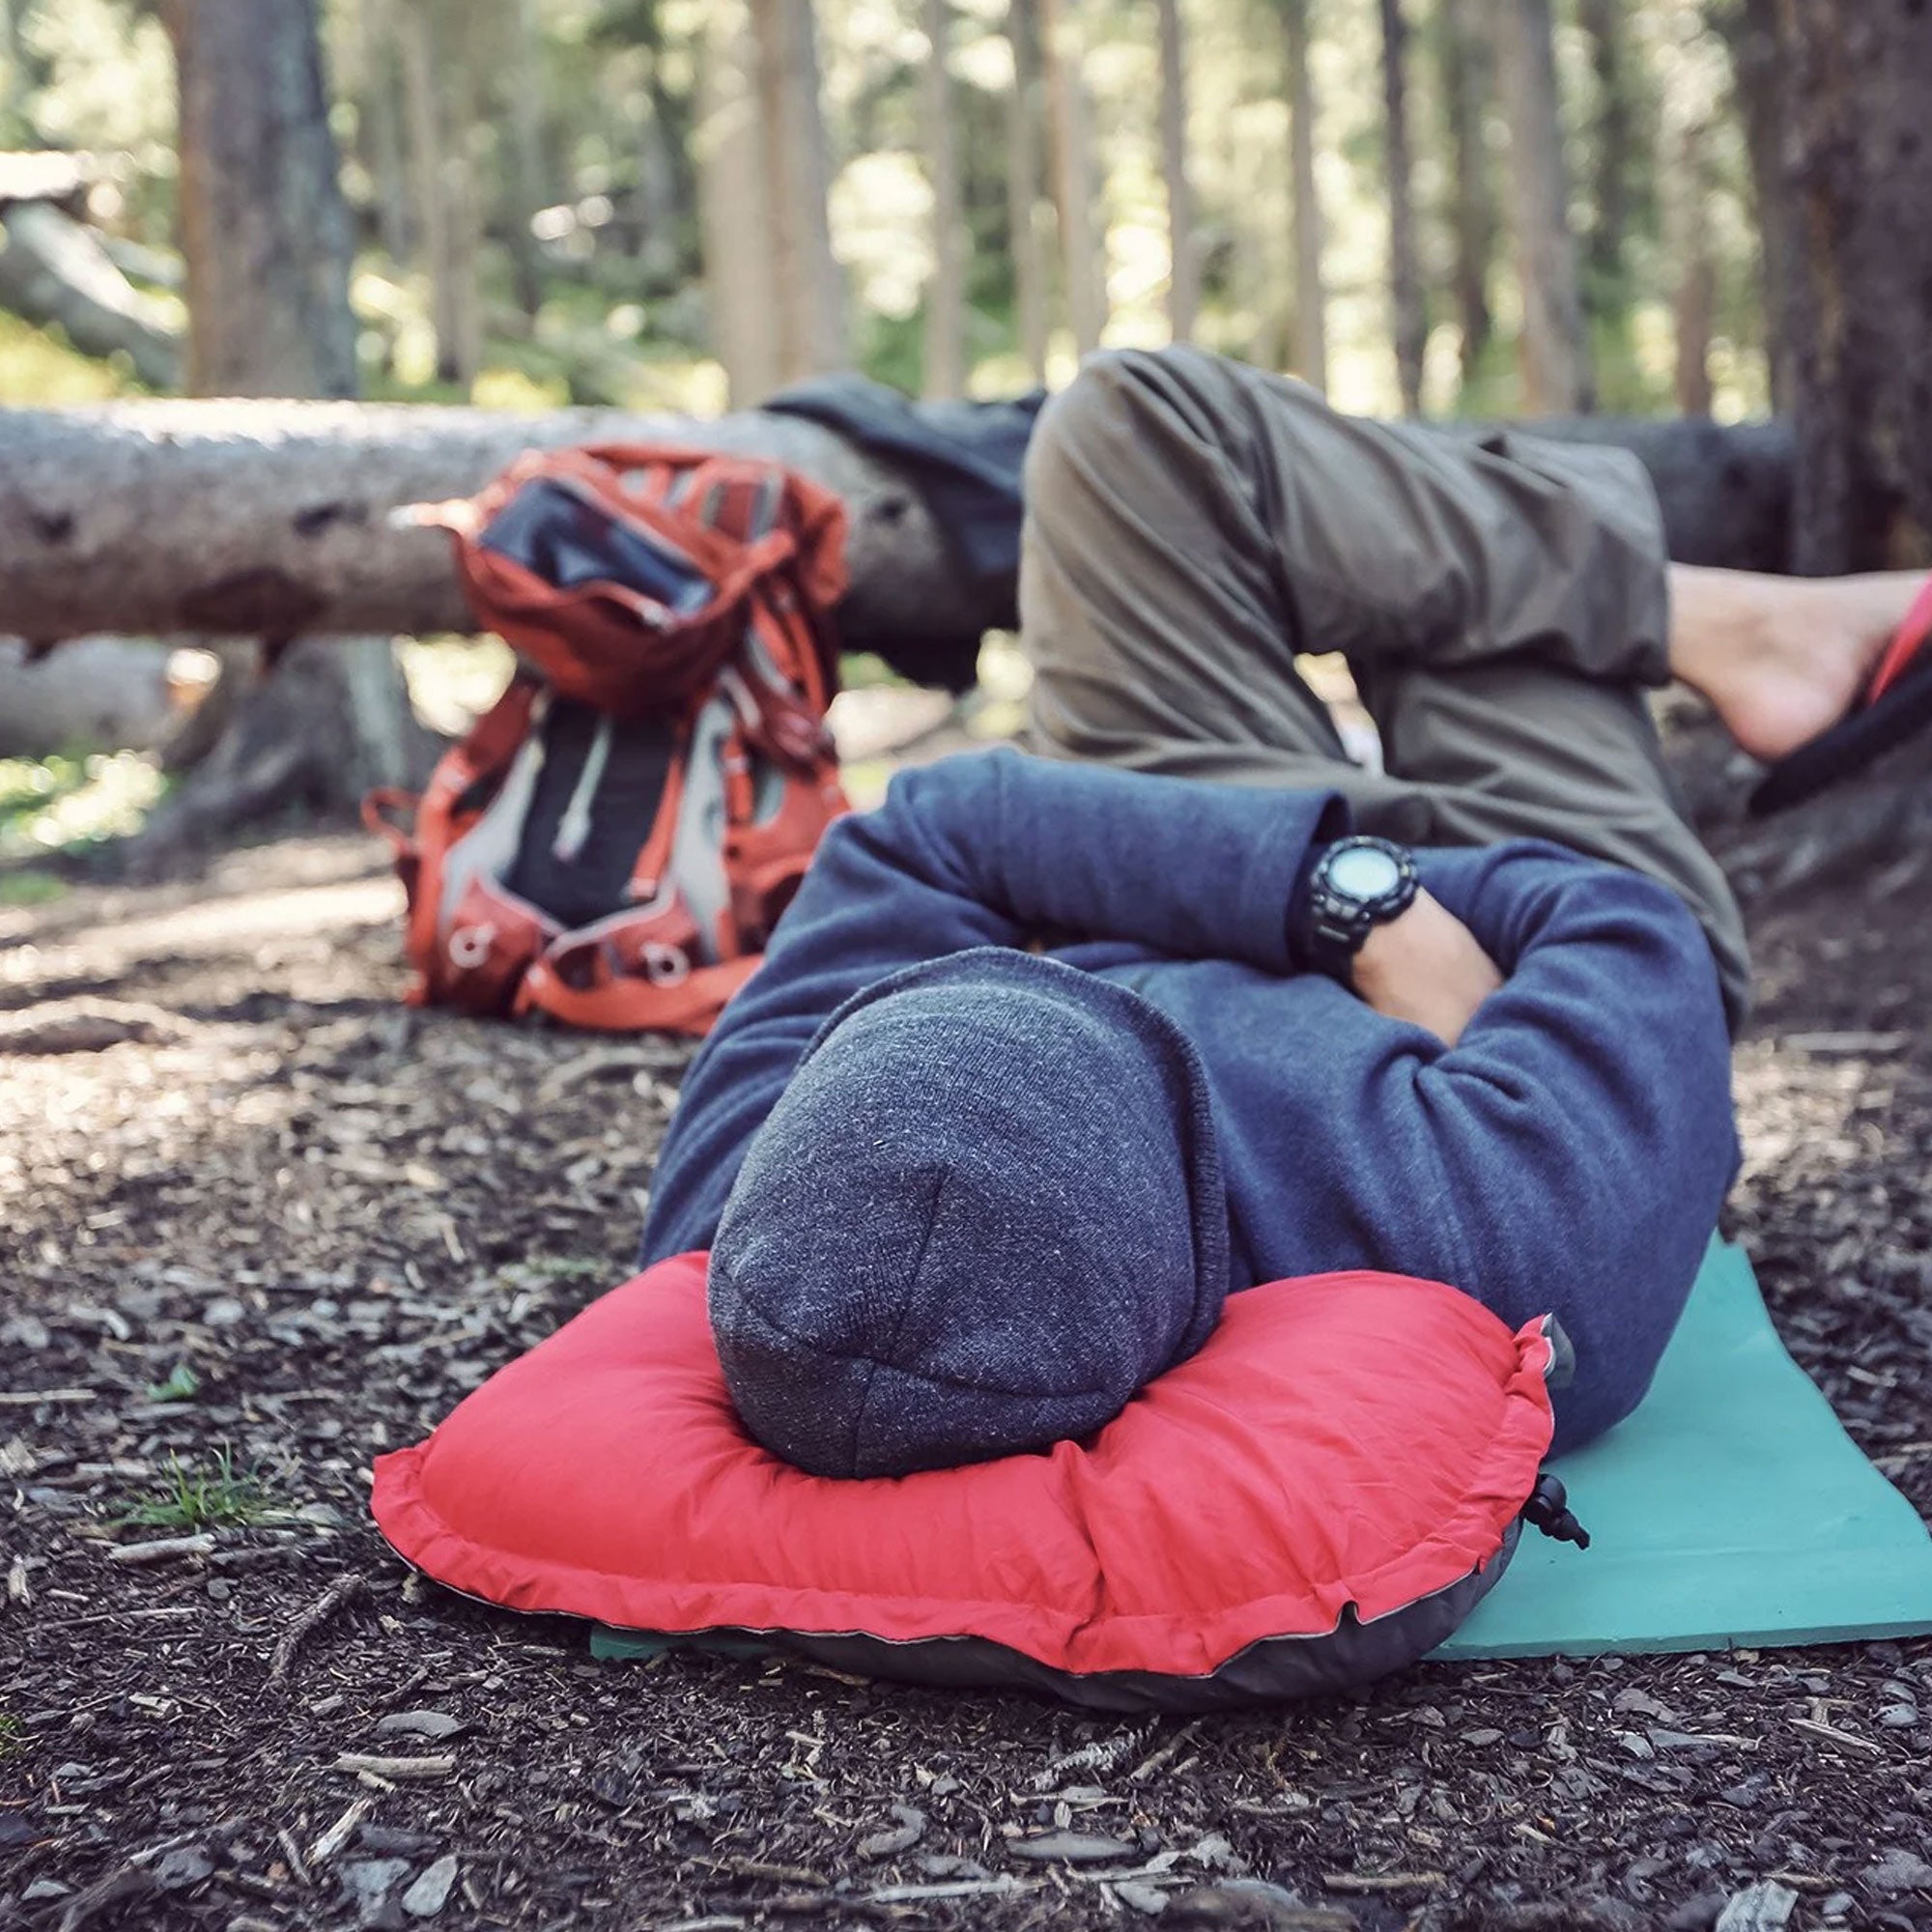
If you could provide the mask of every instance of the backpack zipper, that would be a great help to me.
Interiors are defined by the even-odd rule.
[[[601,719],[589,751],[559,822],[552,849],[554,858],[560,864],[572,864],[579,858],[587,840],[591,827],[591,805],[608,764],[613,723],[608,715]]]

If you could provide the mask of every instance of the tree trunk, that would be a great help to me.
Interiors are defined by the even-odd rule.
[[[730,403],[739,408],[751,406],[780,387],[782,380],[777,267],[765,241],[772,227],[755,86],[756,55],[748,15],[740,0],[717,0],[706,12],[700,65],[700,105],[694,136],[711,347],[725,369]]]
[[[1171,263],[1168,309],[1171,338],[1179,343],[1193,338],[1199,303],[1199,261],[1192,189],[1187,165],[1188,103],[1185,52],[1179,0],[1156,0],[1157,29],[1161,75],[1160,127]]]
[[[1389,265],[1394,352],[1404,412],[1411,416],[1419,413],[1427,327],[1415,244],[1406,68],[1407,30],[1401,0],[1379,0],[1385,124],[1384,132],[1389,218]]]
[[[1932,289],[1932,21],[1916,6],[1842,8],[1829,0],[1782,0],[1789,168],[1798,249],[1792,267],[1798,450],[1796,526],[1799,565],[1814,573],[1922,566],[1932,563],[1932,331],[1928,328],[1927,295]]]
[[[908,478],[820,426],[790,415],[748,412],[714,420],[571,411],[528,418],[460,408],[140,402],[64,412],[14,412],[8,417],[9,462],[0,470],[0,606],[22,634],[45,640],[96,631],[293,636],[308,631],[446,632],[471,627],[443,535],[392,518],[401,505],[470,495],[524,449],[597,441],[665,441],[771,458],[839,492],[848,503],[851,586],[838,613],[847,645],[903,663],[906,651],[938,655],[975,646],[983,628],[1014,623],[1014,588],[962,573]],[[1773,572],[1790,568],[1791,434],[1786,426],[1588,418],[1536,422],[1536,435],[1632,448],[1644,463],[1660,495],[1670,554],[1681,560]],[[1485,432],[1468,426],[1430,433],[1465,439]]]
[[[1678,410],[1687,416],[1709,416],[1715,404],[1710,362],[1715,319],[1717,273],[1712,247],[1708,208],[1713,185],[1707,153],[1707,129],[1694,122],[1680,130],[1665,171],[1668,194],[1670,255],[1678,278],[1673,298],[1675,394]]]
[[[438,327],[439,285],[447,272],[446,213],[440,185],[442,161],[442,122],[436,87],[437,57],[433,20],[427,0],[396,0],[396,10],[390,16],[400,58],[406,122],[410,186],[413,205],[412,228],[430,287],[432,327]]]
[[[846,641],[901,666],[977,646],[983,629],[1016,623],[1012,583],[986,583],[960,569],[909,479],[803,417],[744,412],[716,421],[582,410],[529,417],[439,406],[199,405],[140,403],[64,412],[14,412],[6,417],[9,460],[0,469],[0,607],[10,627],[40,640],[115,628],[155,633],[294,636],[315,632],[433,633],[472,628],[442,533],[391,521],[400,506],[471,495],[526,449],[597,441],[655,441],[770,457],[838,491],[847,502],[852,588],[839,611]]]
[[[1533,415],[1585,411],[1593,404],[1587,342],[1578,286],[1577,252],[1568,214],[1568,183],[1558,107],[1550,0],[1492,0],[1499,88],[1511,135],[1511,211],[1523,310],[1521,358],[1526,409]]]
[[[361,63],[359,131],[374,192],[379,239],[386,254],[400,269],[412,259],[412,210],[398,93],[399,51],[392,11],[386,0],[358,0],[355,12],[358,55]]]
[[[470,48],[467,37],[474,26],[464,14],[452,14],[445,0],[402,0],[398,20],[416,216],[430,287],[437,380],[468,392],[482,360],[481,310],[477,275],[481,215],[474,147],[477,119]]]
[[[656,4],[651,12],[654,33],[646,83],[652,127],[655,130],[655,157],[664,171],[666,210],[677,225],[695,218],[696,201],[692,134],[696,101],[694,89],[672,90],[666,77],[671,55]],[[668,256],[674,283],[691,252],[675,233]],[[687,32],[680,35],[677,51],[681,57],[690,55],[698,37]]]
[[[1227,222],[1217,273],[1224,300],[1233,313],[1254,318],[1246,340],[1227,339],[1222,346],[1238,357],[1262,368],[1286,368],[1293,359],[1293,289],[1282,272],[1281,249],[1268,247],[1268,236],[1251,220],[1236,218]],[[1228,181],[1241,181],[1254,166],[1252,138],[1236,114],[1215,115],[1209,128],[1213,171]]]
[[[509,71],[499,78],[510,126],[511,151],[507,218],[517,300],[525,315],[534,322],[543,304],[543,254],[532,229],[533,218],[550,201],[545,156],[546,66],[542,22],[537,0],[507,0],[513,31],[511,42],[515,56]]]
[[[440,186],[447,211],[449,271],[445,306],[447,340],[439,342],[439,380],[454,384],[467,399],[483,363],[484,334],[480,275],[483,219],[481,149],[485,141],[472,51],[466,48],[462,58],[445,64],[441,89],[446,121]]]
[[[199,395],[348,397],[356,391],[355,327],[346,298],[353,236],[339,185],[312,0],[168,0],[166,18],[177,50],[180,105],[180,217],[189,310],[189,387]]]
[[[1785,78],[1778,21],[1778,0],[1723,0],[1710,10],[1714,23],[1728,43],[1748,154],[1759,247],[1759,264],[1770,389],[1774,410],[1787,413],[1793,409],[1796,385],[1791,327],[1794,242],[1791,190],[1785,175]]]
[[[753,403],[787,382],[844,366],[848,360],[842,285],[831,249],[826,203],[831,168],[819,98],[818,65],[810,0],[722,0],[706,9],[700,120],[695,137],[712,334],[735,406]]]
[[[1083,71],[1084,53],[1076,16],[1065,0],[1037,0],[1053,133],[1055,203],[1067,308],[1077,353],[1083,356],[1098,347],[1107,318],[1103,236],[1096,236],[1094,220],[1094,162],[1088,96]]]
[[[1466,389],[1476,379],[1494,326],[1489,299],[1489,279],[1496,228],[1492,173],[1482,128],[1488,92],[1488,46],[1467,16],[1468,0],[1439,0],[1435,29],[1440,89],[1449,142],[1449,224],[1453,239],[1453,288],[1459,324],[1462,383]]]
[[[36,325],[58,324],[77,351],[95,356],[126,355],[142,383],[163,390],[179,387],[182,369],[181,344],[163,310],[130,285],[93,232],[47,201],[24,201],[0,208],[0,305]]]
[[[1324,227],[1315,165],[1315,101],[1311,76],[1308,0],[1280,0],[1284,37],[1285,83],[1290,114],[1293,239],[1294,296],[1293,366],[1303,379],[1320,391],[1327,388],[1326,305],[1322,265]]]
[[[260,644],[202,634],[191,639],[193,647],[207,652],[215,660],[214,675],[191,708],[177,717],[156,749],[162,770],[173,776],[190,772],[214,753],[251,695],[260,665]]]
[[[638,134],[640,220],[643,234],[638,256],[653,286],[663,293],[675,293],[686,276],[685,224],[693,203],[690,172],[690,128],[665,82],[662,42],[651,46],[647,89],[648,109]]]
[[[757,65],[757,97],[764,138],[765,198],[771,220],[767,243],[773,252],[780,294],[781,381],[791,381],[847,366],[849,359],[842,279],[831,247],[827,205],[831,180],[829,146],[823,118],[812,0],[750,0]]]
[[[1048,343],[1047,269],[1040,229],[1040,131],[1044,120],[1041,101],[1039,28],[1036,0],[1009,0],[1006,27],[1015,75],[1007,105],[1009,231],[1013,271],[1017,328],[1020,348],[1037,383],[1045,384]]]
[[[404,0],[398,16],[410,137],[411,170],[416,207],[416,223],[430,285],[432,328],[435,335],[438,381],[466,387],[475,375],[469,318],[474,311],[474,300],[461,288],[466,253],[459,232],[462,213],[451,187],[463,164],[460,155],[453,156],[448,104],[440,79],[446,55],[433,0]]]
[[[932,204],[931,226],[934,270],[925,295],[923,394],[938,398],[962,396],[966,387],[965,276],[969,245],[963,211],[955,104],[949,65],[952,32],[952,0],[924,0],[923,14],[929,49],[923,79],[923,104]]]
[[[168,0],[166,19],[176,51],[180,109],[181,221],[190,312],[190,380],[200,392],[235,397],[348,395],[356,385],[355,330],[348,300],[352,229],[339,184],[319,44],[317,0]],[[427,769],[431,742],[413,719],[399,667],[386,637],[344,640],[305,638],[274,655],[270,672],[243,696],[220,741],[150,821],[140,843],[148,860],[168,855],[296,800],[328,811],[351,809],[371,784],[409,782]],[[280,645],[302,627],[270,620],[242,627]],[[205,544],[213,496],[198,498],[202,530],[183,529],[176,540],[193,549]]]
[[[1591,216],[1586,254],[1586,288],[1591,312],[1603,320],[1620,325],[1627,321],[1630,298],[1626,253],[1631,217],[1631,176],[1635,145],[1628,41],[1624,15],[1627,0],[1578,0],[1578,20],[1589,43],[1596,95],[1592,119],[1591,166]]]

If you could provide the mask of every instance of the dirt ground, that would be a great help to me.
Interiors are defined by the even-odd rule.
[[[362,840],[327,837],[229,855],[195,885],[77,892],[56,906],[0,918],[0,1925],[184,1927],[1117,1926],[1155,1913],[1173,1926],[1710,1928],[1852,1926],[1932,1926],[1932,1642],[1576,1663],[1427,1666],[1358,1698],[1182,1725],[1094,1720],[1041,1702],[870,1688],[795,1664],[686,1659],[595,1663],[581,1626],[498,1612],[418,1583],[379,1541],[363,1508],[372,1456],[422,1435],[467,1390],[626,1272],[683,1053],[673,1046],[524,1031],[401,1009],[396,892]],[[1910,880],[1880,902],[1828,890],[1756,921],[1766,1003],[1738,1061],[1748,1168],[1732,1208],[1788,1342],[1860,1440],[1923,1511],[1932,1508],[1932,892]],[[208,1512],[244,1519],[172,1555],[127,1561],[126,1546],[181,1538]]]

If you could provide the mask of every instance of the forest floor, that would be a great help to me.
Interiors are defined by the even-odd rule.
[[[1021,1698],[872,1688],[800,1664],[676,1657],[646,1664],[592,1662],[581,1624],[502,1613],[416,1580],[379,1540],[364,1508],[371,1458],[423,1435],[467,1390],[627,1272],[683,1049],[504,1027],[401,1009],[397,892],[359,838],[305,838],[226,855],[194,884],[76,890],[56,905],[0,915],[0,1925],[198,1927],[1115,1926],[1156,1911],[1172,1925],[1703,1929],[1746,1888],[1772,1880],[1797,1896],[1790,1926],[1932,1926],[1932,1643],[1421,1668],[1356,1697],[1192,1723],[1125,1724]],[[1755,920],[1764,1005],[1737,1061],[1747,1167],[1731,1210],[1791,1350],[1921,1512],[1932,1510],[1932,895],[1819,891]],[[1101,1862],[1041,1860],[1030,1842],[1057,1831]],[[185,1554],[131,1561],[126,1547],[201,1533]]]

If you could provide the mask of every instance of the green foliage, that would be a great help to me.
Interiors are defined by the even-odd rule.
[[[10,1761],[19,1756],[25,1749],[26,1736],[20,1720],[10,1715],[0,1714],[0,1762]]]
[[[79,781],[79,761],[55,755],[43,760],[12,759],[0,761],[0,825],[26,811],[37,810]]]
[[[22,10],[21,32],[34,91],[27,118],[38,145],[126,156],[125,178],[133,192],[137,177],[156,183],[173,179],[175,122],[172,58],[161,23],[151,10],[130,8],[118,0],[43,0]]]
[[[200,1378],[187,1363],[177,1363],[164,1380],[150,1384],[145,1392],[149,1402],[158,1404],[185,1403],[191,1401],[200,1390]]]
[[[583,37],[586,47],[608,50],[635,47],[655,51],[665,43],[659,0],[603,0],[589,22]]]
[[[83,756],[56,755],[42,759],[0,759],[0,861],[57,853],[83,854],[111,840],[132,835],[168,789],[168,781],[151,758],[134,752]]]
[[[842,689],[850,690],[900,686],[905,682],[883,659],[871,653],[845,652],[840,658],[840,680]]]
[[[29,908],[52,903],[66,895],[69,890],[67,883],[50,872],[30,867],[15,871],[0,872],[0,906]]]
[[[858,346],[860,366],[869,377],[915,397],[921,392],[923,369],[923,309],[903,317],[869,313],[863,320]]]
[[[1610,414],[1652,415],[1669,413],[1674,406],[1674,382],[1669,319],[1662,304],[1653,302],[1610,312],[1592,319],[1589,325],[1592,359],[1596,377],[1598,410]]]
[[[261,1525],[286,1520],[292,1512],[276,1502],[259,1470],[238,1470],[226,1446],[210,1457],[211,1468],[192,1470],[172,1454],[161,1491],[134,1506],[119,1519],[120,1525],[192,1532],[218,1527]]]
[[[87,357],[72,349],[58,329],[35,327],[16,316],[0,309],[0,407],[52,407],[106,400],[140,389],[130,371],[115,362]]]

